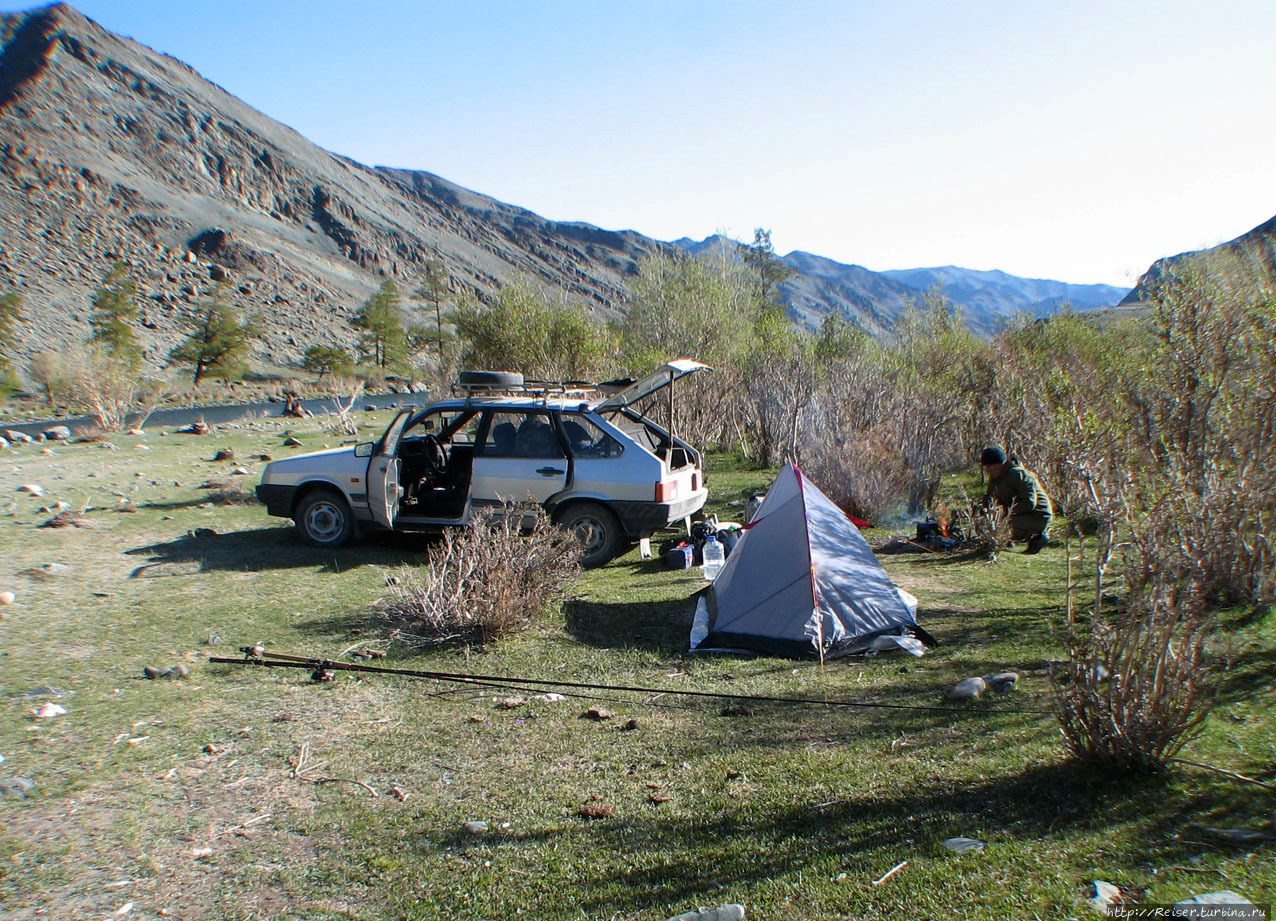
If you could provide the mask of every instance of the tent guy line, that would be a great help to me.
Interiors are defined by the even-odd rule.
[[[894,704],[877,702],[740,694],[721,692],[624,685],[613,685],[545,679],[438,672],[339,662],[317,657],[298,656],[272,652],[260,657],[249,655],[244,658],[212,656],[209,663],[245,666],[310,669],[317,674],[327,671],[349,671],[427,679],[499,688],[511,688],[524,685],[546,688],[569,688],[608,692],[625,692],[749,702],[950,713],[964,712],[951,706]],[[999,708],[995,710],[965,711],[987,715],[1013,713],[1047,715],[1049,710],[1025,708]]]

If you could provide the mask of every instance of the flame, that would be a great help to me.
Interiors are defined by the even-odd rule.
[[[950,518],[949,509],[945,506],[940,506],[937,511],[936,518],[940,534],[945,537],[951,536],[949,530]]]

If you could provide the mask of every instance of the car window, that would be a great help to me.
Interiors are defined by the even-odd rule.
[[[614,438],[585,417],[573,414],[567,414],[562,417],[563,426],[572,455],[576,457],[610,458],[619,456],[623,451],[622,445]]]
[[[444,428],[451,428],[454,424],[458,426],[451,436],[450,441],[452,445],[472,445],[476,443],[482,417],[477,413],[472,413],[468,419],[462,420],[458,419],[463,413],[458,412],[454,413],[444,413]]]
[[[404,438],[414,438],[419,439],[426,435],[433,435],[441,440],[454,445],[474,445],[481,417],[477,412],[472,411],[451,411],[431,412],[417,420],[404,434]],[[450,437],[444,437],[454,426],[456,430],[451,433]]]
[[[548,415],[540,413],[503,412],[492,412],[481,454],[490,457],[517,457],[558,458],[564,455]]]

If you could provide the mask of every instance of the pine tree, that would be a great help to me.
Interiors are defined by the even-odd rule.
[[[352,323],[354,328],[364,331],[359,340],[359,356],[361,360],[370,360],[379,368],[385,369],[402,363],[406,356],[407,345],[400,294],[394,281],[387,279],[374,294],[365,301]]]
[[[104,347],[110,357],[121,362],[128,368],[137,369],[141,364],[142,350],[131,325],[139,311],[135,300],[136,282],[128,273],[127,266],[121,261],[117,261],[108,272],[93,298],[93,309],[88,320],[92,330],[91,341]]]
[[[12,366],[12,357],[15,350],[17,339],[16,333],[18,324],[24,319],[21,310],[21,296],[15,291],[11,291],[0,297],[0,391],[13,391],[18,385],[15,371]]]
[[[437,344],[437,354],[441,362],[444,348],[444,335],[442,319],[442,303],[451,296],[450,280],[444,264],[441,260],[435,259],[426,263],[423,281],[412,294],[412,299],[432,304],[436,315],[436,329],[434,339]]]
[[[763,228],[755,228],[753,245],[744,246],[743,258],[746,265],[754,272],[762,299],[779,305],[779,288],[782,283],[794,274],[794,270],[784,264],[774,251],[771,239],[771,232]]]
[[[241,377],[247,369],[247,355],[250,344],[260,334],[257,325],[251,318],[242,322],[227,302],[228,286],[227,282],[218,282],[209,294],[205,295],[201,303],[198,316],[187,324],[193,332],[169,353],[169,364],[190,366],[193,370],[193,385],[197,388],[204,377],[213,376],[229,380]]]
[[[317,373],[319,381],[326,374],[334,374],[347,371],[354,365],[350,354],[344,349],[338,347],[315,344],[309,347],[303,355],[302,367],[306,370]]]

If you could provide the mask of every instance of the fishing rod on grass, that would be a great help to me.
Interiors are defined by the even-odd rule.
[[[319,657],[267,652],[259,645],[239,648],[246,655],[242,658],[212,656],[208,662],[240,666],[310,669],[312,681],[332,681],[337,671],[346,671],[440,681],[492,688],[511,689],[568,689],[594,691],[634,693],[732,701],[746,703],[773,703],[795,705],[953,713],[953,707],[930,705],[912,705],[877,702],[743,694],[714,691],[702,691],[629,685],[613,685],[585,682],[443,672],[344,662]],[[1024,708],[1000,708],[989,712],[1044,714],[1050,711]]]

